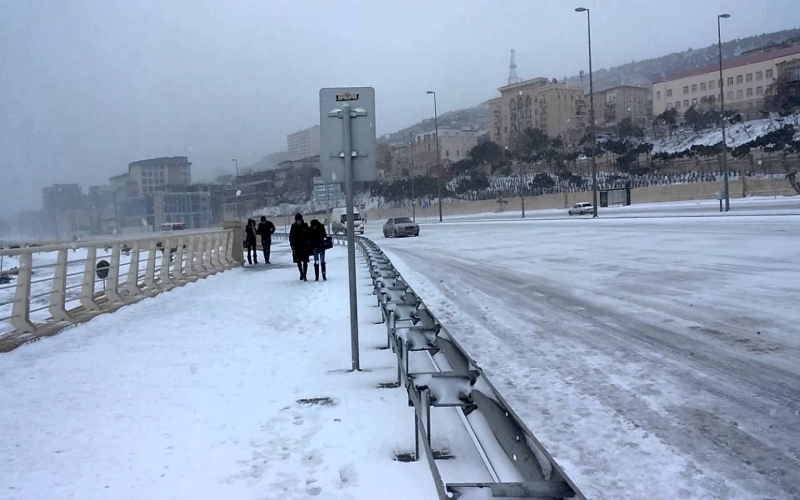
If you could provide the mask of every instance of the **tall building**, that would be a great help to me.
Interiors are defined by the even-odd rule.
[[[439,143],[440,165],[446,170],[450,164],[465,159],[471,149],[477,146],[479,133],[469,130],[456,130],[440,127],[438,131]],[[436,131],[432,130],[424,133],[416,134],[414,138],[413,156],[415,175],[434,172],[437,162]]]
[[[634,124],[641,127],[646,125],[648,117],[648,104],[647,95],[648,89],[643,87],[622,85],[594,93],[595,121],[599,127],[616,127],[624,118],[631,118]]]
[[[579,138],[577,133],[585,127],[587,110],[583,88],[553,81],[543,78],[533,78],[499,88],[501,96],[489,101],[490,125],[490,140],[502,146],[508,146],[512,137],[528,128],[538,129],[552,137],[561,136],[567,143],[574,137]]]
[[[738,111],[747,118],[757,117],[763,108],[765,95],[768,89],[776,80],[779,64],[800,58],[800,40],[776,46],[753,50],[734,58],[723,61],[722,82],[719,79],[719,64],[715,63],[705,67],[675,73],[653,83],[653,113],[655,117],[669,109],[676,109],[680,114],[697,104],[714,108],[719,106],[720,84],[724,83],[725,99],[725,108]]]
[[[177,156],[175,157],[164,157],[137,161],[129,164],[128,170],[129,196],[141,196],[161,191],[186,191],[186,187],[191,183],[191,163],[186,156]]]
[[[80,210],[82,201],[82,191],[79,184],[56,184],[42,189],[42,205],[44,213],[49,216],[69,210]]]
[[[287,143],[289,160],[299,160],[320,155],[320,129],[319,124],[315,126],[287,135]]]

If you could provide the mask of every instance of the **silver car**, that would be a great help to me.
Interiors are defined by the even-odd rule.
[[[581,202],[583,203],[578,203],[573,206],[568,212],[569,216],[577,215],[594,214],[594,209],[592,204],[587,202]]]
[[[389,218],[383,227],[383,231],[384,237],[419,236],[419,226],[407,217],[402,217],[398,218]]]

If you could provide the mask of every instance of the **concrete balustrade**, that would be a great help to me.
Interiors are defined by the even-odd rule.
[[[54,335],[68,325],[85,321],[99,314],[112,311],[139,300],[240,265],[242,261],[236,259],[236,228],[149,234],[139,236],[91,240],[67,244],[0,250],[0,255],[15,268],[11,283],[0,286],[0,352],[6,352],[38,337]],[[98,270],[97,263],[102,260],[108,262],[108,268]],[[104,279],[98,275],[98,271],[107,272]]]

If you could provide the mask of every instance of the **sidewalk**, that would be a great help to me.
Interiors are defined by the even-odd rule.
[[[349,373],[350,357],[346,247],[337,247],[328,252],[328,282],[299,282],[285,242],[273,245],[273,265],[232,270],[100,316],[87,323],[0,356],[0,499],[284,499],[303,498],[350,499],[435,499],[427,462],[403,463],[392,460],[396,453],[414,451],[413,412],[402,389],[378,389],[378,385],[396,378],[395,355],[377,348],[386,342],[385,326],[372,324],[379,318],[369,286],[359,288],[362,373]],[[436,446],[467,456],[465,445],[440,432]],[[449,472],[455,479],[468,462],[453,460]]]

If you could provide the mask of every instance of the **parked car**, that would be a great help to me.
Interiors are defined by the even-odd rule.
[[[384,237],[394,236],[392,237],[409,236],[419,236],[419,226],[407,217],[402,217],[398,218],[389,218],[383,227]]]
[[[346,234],[347,220],[345,208],[336,208],[332,210],[331,219],[331,232],[334,234]],[[353,209],[354,213],[353,221],[354,225],[354,232],[364,235],[364,221],[355,206]]]
[[[569,216],[578,215],[594,214],[594,209],[592,204],[587,202],[583,202],[582,203],[578,203],[571,207],[568,212]]]

